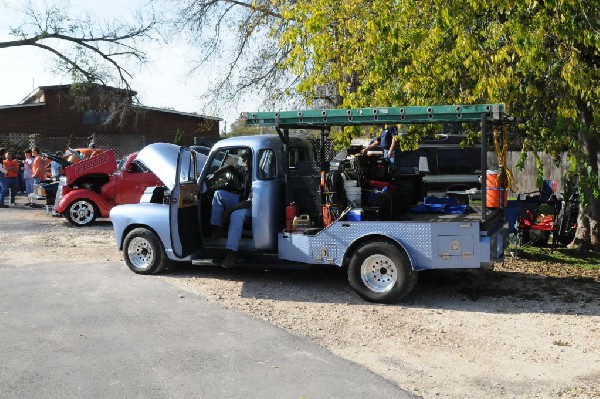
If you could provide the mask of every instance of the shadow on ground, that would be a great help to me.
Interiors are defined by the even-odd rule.
[[[600,309],[596,303],[600,293],[600,283],[592,279],[567,277],[548,277],[540,275],[498,271],[464,270],[435,271],[421,272],[415,290],[395,306],[440,309],[493,313],[546,313],[599,315]],[[232,280],[242,282],[241,296],[245,298],[303,302],[330,303],[369,304],[360,298],[348,284],[345,271],[337,268],[314,268],[309,270],[222,269],[215,267],[200,268],[189,265],[177,267],[166,274],[170,278],[216,279]]]

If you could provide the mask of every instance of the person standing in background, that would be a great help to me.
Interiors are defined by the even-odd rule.
[[[0,203],[0,208],[3,208],[8,207],[4,204],[5,178],[5,172],[6,172],[2,165],[2,162],[0,162],[0,197],[2,200]],[[6,152],[5,148],[0,148],[0,161],[4,160],[5,152]]]
[[[33,193],[33,186],[34,182],[32,168],[34,159],[32,156],[32,149],[28,149],[24,151],[25,157],[23,164],[23,176],[25,184],[25,193],[28,195]]]
[[[46,179],[46,171],[45,164],[39,151],[38,147],[34,147],[32,150],[32,155],[34,159],[32,166],[32,172],[34,184],[38,184]]]
[[[62,174],[63,169],[61,164],[56,161],[52,160],[50,164],[51,170],[52,179],[57,182]],[[63,153],[59,151],[57,151],[55,155],[58,157],[62,157]]]
[[[26,192],[25,191],[25,184],[23,176],[24,170],[23,171],[24,156],[22,152],[18,152],[15,158],[16,161],[18,162],[19,168],[17,180],[17,194]]]
[[[5,182],[3,191],[0,195],[0,204],[5,206],[4,199],[10,188],[10,205],[13,206],[15,205],[15,200],[17,189],[17,182],[19,167],[18,162],[12,158],[12,154],[6,150],[5,156],[5,160],[3,161],[4,177]]]

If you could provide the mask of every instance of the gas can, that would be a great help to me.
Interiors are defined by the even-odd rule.
[[[310,216],[306,214],[305,214],[297,216],[293,220],[293,231],[296,231],[303,232],[307,229],[311,227]]]
[[[286,226],[285,230],[288,232],[292,232],[293,230],[293,223],[297,213],[297,209],[296,204],[293,202],[286,206]]]

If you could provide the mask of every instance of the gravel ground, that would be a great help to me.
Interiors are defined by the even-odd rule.
[[[600,271],[582,273],[566,265],[550,264],[540,261],[511,258],[493,271],[433,271],[421,273],[415,291],[401,303],[394,305],[380,305],[364,302],[348,286],[344,272],[336,269],[302,271],[282,270],[201,268],[183,264],[159,277],[205,299],[252,315],[296,334],[309,337],[339,356],[358,363],[423,398],[490,398],[600,398]],[[110,222],[104,221],[88,228],[73,228],[64,219],[50,217],[42,210],[20,206],[0,210],[0,254],[8,264],[23,265],[32,264],[40,257],[56,261],[59,268],[62,257],[83,257],[101,262],[122,259],[121,254],[116,250]]]

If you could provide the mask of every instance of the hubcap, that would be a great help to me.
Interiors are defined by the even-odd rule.
[[[148,269],[152,265],[154,258],[154,253],[152,247],[149,242],[145,239],[140,237],[136,237],[131,240],[127,250],[128,257],[132,265],[136,268],[142,270]]]
[[[381,293],[387,292],[393,288],[397,281],[398,275],[396,266],[389,257],[382,255],[370,255],[363,263],[361,267],[361,277],[363,282],[367,288],[374,292]]]
[[[77,201],[70,207],[69,212],[71,219],[78,224],[83,225],[89,223],[93,220],[94,216],[94,209],[93,205],[86,201]]]

